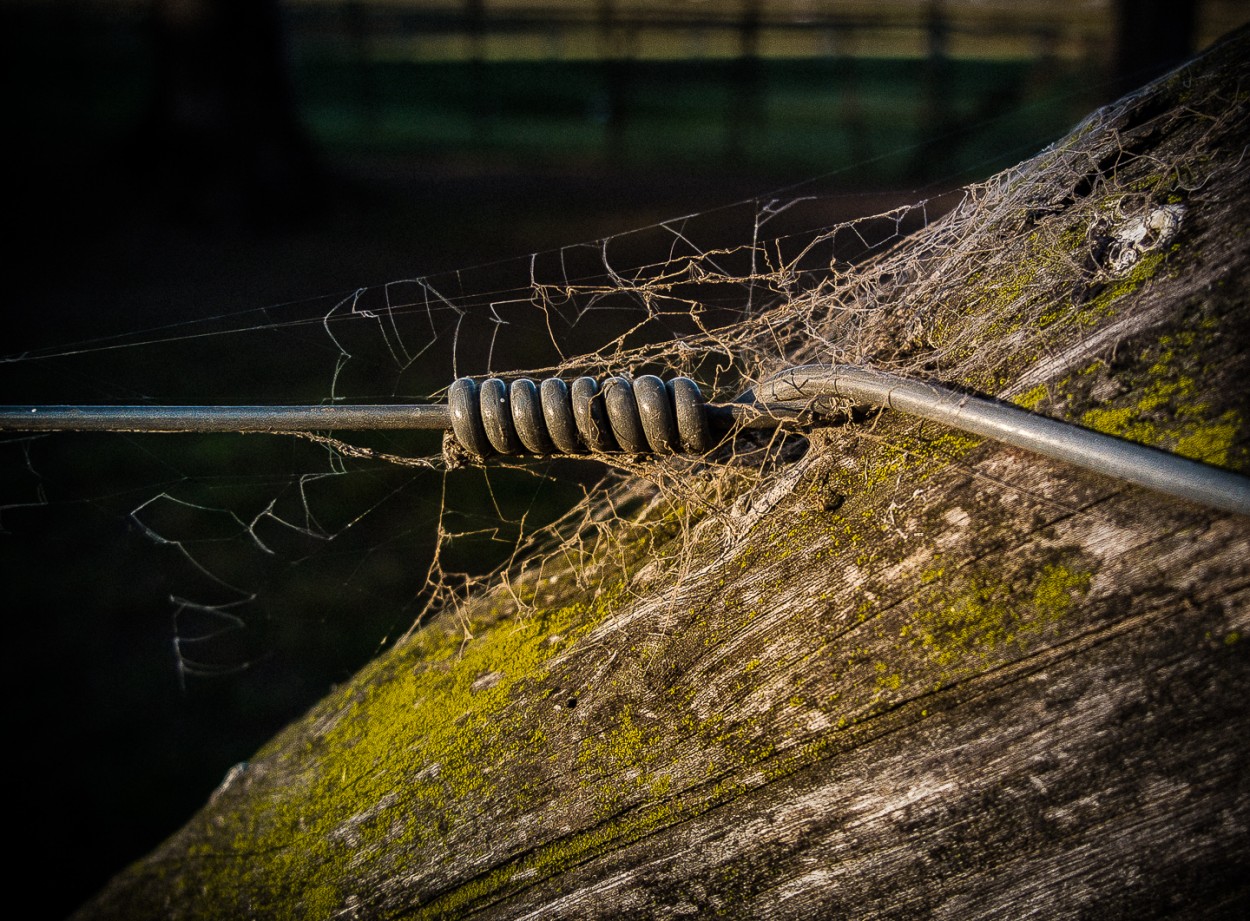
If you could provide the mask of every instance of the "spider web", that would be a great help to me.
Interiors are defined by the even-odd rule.
[[[979,184],[850,221],[832,219],[847,208],[846,197],[800,188],[666,221],[639,230],[440,275],[399,280],[346,293],[9,355],[4,362],[17,398],[49,403],[49,388],[77,402],[391,402],[440,400],[458,376],[685,375],[713,399],[729,400],[775,370],[802,362],[861,363],[999,390],[1012,359],[965,348],[993,306],[965,283],[1005,257],[984,245],[986,221],[1040,220],[1056,204],[1037,200],[1028,163]],[[331,595],[339,606],[383,608],[387,627],[371,639],[376,648],[456,604],[467,592],[535,567],[597,558],[659,505],[709,504],[707,496],[768,488],[768,471],[803,439],[779,434],[739,438],[705,458],[498,459],[485,466],[448,465],[439,439],[426,433],[324,433],[260,448],[256,436],[199,436],[189,453],[166,455],[141,435],[10,437],[3,444],[8,471],[0,527],[21,511],[64,500],[123,512],[129,527],[160,548],[163,568],[182,573],[169,593],[171,644],[179,680],[246,669],[267,649],[247,641],[262,596],[305,580],[298,606],[315,610]],[[1206,151],[1178,152],[1167,190],[1129,184],[1135,157],[1113,139],[1095,163],[1090,153],[1043,152],[1071,176],[1122,186],[1116,212],[1089,217],[1083,260],[1125,258],[1107,252],[1113,231],[1156,211],[1166,195],[1203,185]],[[41,455],[47,444],[121,442],[159,474],[114,495],[53,496]],[[173,376],[203,353],[228,368],[241,340],[271,372],[261,393],[224,374],[190,394],[168,379],[161,391],[125,378],[116,368],[153,370],[135,357],[159,350]],[[1041,267],[1021,278],[1021,302],[1046,324],[1025,324],[1021,348],[1063,353],[1065,292],[1046,288],[1061,266]],[[936,318],[912,314],[900,329],[901,301],[962,304],[959,320],[937,344],[930,336]],[[945,273],[930,275],[925,266],[940,253]],[[86,379],[94,394],[67,393]],[[1070,222],[1038,233],[1072,233]]]
[[[962,386],[1046,410],[1062,402],[1052,383],[1114,354],[1117,343],[1160,320],[1147,309],[1090,332],[1080,308],[1127,279],[1142,260],[1164,258],[1190,205],[1242,164],[1241,152],[1221,147],[1221,131],[1245,116],[1245,103],[1212,95],[1189,109],[1150,114],[1125,129],[1122,107],[1097,112],[1066,141],[989,180],[847,221],[858,200],[805,186],[595,240],[461,270],[57,345],[10,350],[0,363],[6,402],[244,403],[440,401],[455,376],[686,375],[713,400],[727,401],[780,368],[807,362],[855,363]],[[708,566],[707,548],[732,547],[796,480],[809,439],[835,436],[851,480],[915,450],[962,458],[932,426],[893,422],[885,438],[867,418],[830,436],[798,429],[741,433],[703,457],[496,458],[481,466],[450,460],[438,435],[424,432],[310,433],[306,436],[75,434],[6,436],[0,442],[0,536],[16,649],[38,650],[78,727],[100,722],[119,748],[140,747],[125,732],[181,708],[192,712],[179,756],[207,765],[186,787],[192,809],[222,771],[389,644],[438,618],[471,644],[488,617],[527,617],[599,590],[679,593],[684,576]],[[102,692],[69,653],[85,647],[114,658],[111,675],[166,662],[169,695],[123,682]],[[94,601],[107,617],[57,620],[43,616],[53,597]],[[19,732],[39,752],[66,724],[34,717]],[[29,572],[24,546],[46,539],[53,569]],[[1008,347],[988,353],[976,345],[994,322],[1011,329]],[[206,728],[224,722],[230,752],[197,750]],[[1166,120],[1192,120],[1184,146],[1141,142],[1171,135]],[[263,694],[266,719],[248,731],[233,721]],[[1029,259],[997,244],[1027,238]],[[1030,493],[1030,484],[994,482],[991,487]],[[156,602],[143,617],[135,598]]]
[[[926,201],[853,222],[830,223],[829,213],[846,207],[845,197],[811,194],[748,201],[611,237],[447,274],[392,282],[313,301],[285,304],[6,356],[10,393],[33,402],[295,402],[349,403],[441,400],[455,376],[559,376],[654,373],[693,377],[708,395],[724,398],[779,362],[776,344],[798,332],[811,303],[836,279],[851,278],[950,203]],[[632,464],[625,459],[510,459],[481,469],[447,470],[439,439],[424,433],[325,433],[306,433],[306,442],[260,446],[256,437],[173,436],[174,446],[140,435],[11,437],[3,443],[9,471],[0,528],[20,511],[48,503],[84,503],[124,516],[129,528],[158,548],[159,567],[170,574],[171,645],[179,680],[246,669],[267,650],[247,640],[261,596],[325,567],[337,575],[325,592],[352,604],[391,605],[390,625],[374,639],[380,645],[451,604],[481,578],[520,563],[567,531],[579,533],[612,506],[608,484],[639,473],[658,484],[690,462]],[[148,471],[113,495],[70,489],[56,448],[70,441],[134,455],[123,463]],[[161,366],[179,369],[183,359],[230,368],[241,360],[221,355],[240,350],[275,369],[265,393],[246,390],[225,374],[191,387],[171,379],[160,392],[140,378],[154,369],[142,356],[158,352]],[[397,569],[394,556],[404,556],[403,573],[380,592],[370,586],[378,569]],[[47,477],[62,487],[48,495]]]

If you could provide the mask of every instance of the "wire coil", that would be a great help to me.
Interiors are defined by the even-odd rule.
[[[1162,493],[1241,515],[1250,515],[1250,476],[1043,416],[998,400],[865,367],[842,365],[804,365],[781,370],[728,403],[707,404],[694,381],[679,376],[666,383],[651,375],[609,377],[601,386],[594,378],[580,377],[569,386],[557,378],[516,381],[459,379],[450,387],[448,404],[257,406],[0,406],[0,431],[138,431],[147,432],[242,431],[300,433],[315,429],[451,429],[456,443],[468,454],[481,459],[497,454],[708,454],[723,434],[798,422],[802,427],[833,422],[828,399],[886,408],[976,434]]]
[[[558,378],[546,378],[540,385],[524,377],[508,383],[496,377],[479,382],[471,378],[458,378],[451,386],[448,397],[452,430],[459,445],[475,456],[534,454],[642,454],[707,453],[714,445],[703,396],[695,382],[681,376],[666,382],[652,375],[641,375],[632,380],[619,376],[610,377],[601,384],[592,377],[578,377],[570,386]]]

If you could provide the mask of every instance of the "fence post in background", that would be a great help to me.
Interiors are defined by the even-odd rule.
[[[742,9],[737,29],[739,38],[739,52],[733,63],[730,91],[733,95],[727,112],[728,120],[725,141],[725,159],[733,160],[749,154],[757,128],[762,120],[762,64],[760,54],[761,0],[743,0]]]
[[[1196,30],[1198,0],[1115,0],[1115,70],[1116,92],[1129,92],[1145,81],[1180,63],[1191,53]]]
[[[917,123],[921,141],[911,168],[913,175],[919,177],[932,171],[934,157],[942,156],[943,147],[936,139],[949,130],[952,114],[949,99],[951,92],[951,70],[949,56],[950,25],[942,0],[930,0],[923,15],[926,40],[926,51],[921,80],[922,111],[918,114]]]

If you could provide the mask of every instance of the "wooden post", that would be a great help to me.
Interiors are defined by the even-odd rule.
[[[615,524],[606,543],[531,565],[506,585],[472,595],[460,613],[475,635],[466,643],[456,623],[433,622],[396,646],[235,770],[188,826],[116,878],[77,918],[604,918],[690,915],[763,918],[1235,917],[1250,905],[1250,742],[1250,522],[887,414],[871,428],[831,428],[741,489],[692,478],[681,502],[637,484],[645,511]],[[1250,33],[1243,31],[1179,73],[1097,113],[1063,141],[988,185],[888,257],[911,267],[873,289],[858,344],[870,362],[931,361],[931,373],[1032,409],[1245,471],[1249,468],[1250,174],[1241,159],[1249,141]]]

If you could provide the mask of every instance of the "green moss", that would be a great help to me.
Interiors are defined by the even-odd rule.
[[[342,906],[342,897],[337,887],[324,883],[311,886],[302,893],[301,900],[301,916],[307,918],[333,918],[335,911]]]
[[[1049,397],[1049,390],[1046,384],[1041,384],[1014,398],[1013,402],[1026,409],[1032,411],[1036,411],[1041,404]]]
[[[473,879],[429,903],[410,916],[417,919],[454,917],[513,884],[552,876],[607,850],[619,848],[677,820],[680,816],[671,804],[661,803],[543,846],[521,858]]]
[[[657,786],[666,786],[667,779],[654,776],[652,772],[658,753],[659,731],[652,727],[644,728],[635,721],[632,707],[627,705],[615,715],[609,728],[598,736],[581,740],[577,761],[581,787],[592,789],[596,800],[596,815],[601,819],[609,816],[640,789],[654,795]]]
[[[265,912],[312,918],[330,917],[341,904],[338,876],[355,860],[400,839],[406,845],[394,852],[409,855],[426,839],[445,836],[461,821],[457,807],[497,795],[489,769],[519,757],[532,764],[541,760],[548,744],[546,733],[525,718],[532,708],[511,705],[519,691],[545,679],[546,663],[590,630],[621,602],[625,587],[619,583],[593,600],[498,623],[471,640],[434,627],[421,631],[400,651],[364,672],[322,721],[329,727],[297,756],[305,767],[294,780],[271,792],[264,807],[232,816],[210,848],[217,857],[262,852],[270,855],[263,864],[242,859],[201,861],[198,886],[210,904],[262,906]],[[544,796],[536,783],[509,779],[509,798]],[[258,756],[290,759],[280,738]]]
[[[863,458],[860,465],[861,475],[855,480],[841,471],[836,472],[838,490],[850,494],[858,494],[889,486],[906,478],[922,482],[941,470],[950,462],[959,459],[981,443],[981,439],[958,432],[942,432],[926,438],[911,432],[899,432],[879,444]],[[863,517],[874,521],[877,513],[865,509]],[[853,542],[865,540],[862,535],[848,535]]]
[[[921,600],[915,620],[904,628],[904,635],[911,638],[945,674],[975,673],[1006,660],[1024,644],[1067,615],[1075,599],[1088,591],[1092,575],[1087,571],[1052,561],[1028,576],[1026,585],[1020,586],[989,572],[959,573],[944,583],[935,583],[933,590]]]
[[[424,906],[411,916],[418,919],[456,916],[516,885],[526,885],[561,873],[602,853],[618,850],[657,831],[706,812],[716,806],[741,796],[747,788],[741,781],[725,778],[687,790],[684,798],[675,800],[658,799],[668,793],[670,782],[667,776],[650,781],[647,791],[656,801],[620,810],[591,828],[545,844],[450,891]],[[707,777],[713,777],[718,769],[710,759],[706,766]],[[632,754],[635,750],[632,743],[628,743]]]
[[[1163,252],[1154,252],[1142,256],[1132,267],[1130,271],[1111,282],[1086,304],[1081,312],[1080,322],[1084,325],[1091,325],[1115,312],[1114,304],[1121,298],[1136,291],[1156,274],[1162,265],[1167,254]]]
[[[1184,359],[1198,350],[1194,334],[1190,332],[1161,339],[1159,357],[1149,366],[1144,384],[1128,398],[1131,402],[1091,409],[1083,414],[1081,423],[1091,429],[1140,443],[1168,449],[1189,458],[1221,466],[1227,465],[1241,425],[1240,415],[1231,409],[1213,417],[1209,403],[1196,397],[1199,390],[1193,377],[1178,370]]]

